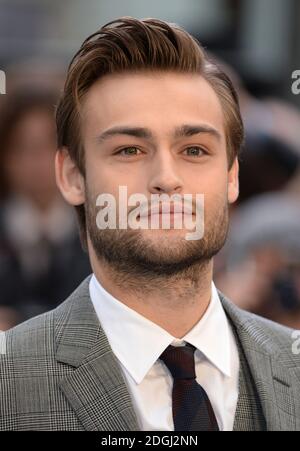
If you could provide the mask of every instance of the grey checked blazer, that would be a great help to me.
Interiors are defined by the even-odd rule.
[[[110,431],[138,431],[139,427],[129,392],[126,387],[122,371],[97,318],[89,294],[89,276],[67,300],[54,310],[30,320],[10,330],[6,335],[6,354],[0,356],[0,430],[87,430]],[[222,303],[226,313],[233,324],[248,363],[260,401],[268,430],[284,430],[293,431],[300,430],[300,356],[292,353],[292,331],[273,323],[238,309],[219,292]]]

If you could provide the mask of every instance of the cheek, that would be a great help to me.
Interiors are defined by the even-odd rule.
[[[203,168],[199,168],[197,172],[192,175],[190,173],[185,175],[186,184],[185,188],[185,192],[198,193],[203,194],[210,199],[217,198],[221,198],[227,195],[228,183],[228,175],[227,171],[225,167],[220,168],[216,167],[203,166]]]
[[[119,186],[125,186],[127,189],[128,196],[133,193],[143,192],[143,182],[142,178],[138,179],[131,173],[129,169],[120,171],[111,165],[99,165],[87,168],[86,169],[86,179],[89,193],[95,198],[101,194],[112,194],[118,202],[119,196]]]
[[[219,173],[210,178],[206,180],[206,184],[203,188],[205,209],[205,213],[209,216],[220,210],[224,208],[224,206],[228,204],[228,199],[227,197],[228,193],[228,189],[227,172]]]

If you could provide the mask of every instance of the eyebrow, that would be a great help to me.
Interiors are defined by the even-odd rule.
[[[100,143],[112,137],[119,135],[123,135],[132,136],[138,138],[150,140],[155,138],[150,129],[141,127],[134,127],[124,126],[120,127],[116,126],[118,127],[113,127],[105,131],[96,137],[96,141]],[[221,135],[219,131],[212,127],[208,125],[204,124],[194,125],[184,124],[180,126],[175,128],[172,135],[176,139],[192,136],[205,133],[210,134],[219,140],[221,140]]]

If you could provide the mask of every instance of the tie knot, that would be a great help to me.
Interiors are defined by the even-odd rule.
[[[168,368],[172,375],[174,379],[196,379],[195,368],[195,364],[194,357],[195,347],[188,343],[184,346],[175,346],[169,345],[166,349],[161,355],[160,358],[165,364]]]

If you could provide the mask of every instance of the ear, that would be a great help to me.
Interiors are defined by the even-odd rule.
[[[238,158],[236,157],[228,173],[228,201],[230,204],[234,203],[237,199],[239,195],[239,165]]]
[[[71,158],[67,148],[62,148],[57,151],[55,159],[55,166],[56,182],[64,198],[70,205],[77,206],[83,204],[85,201],[85,187],[84,178],[79,169],[75,163]]]

